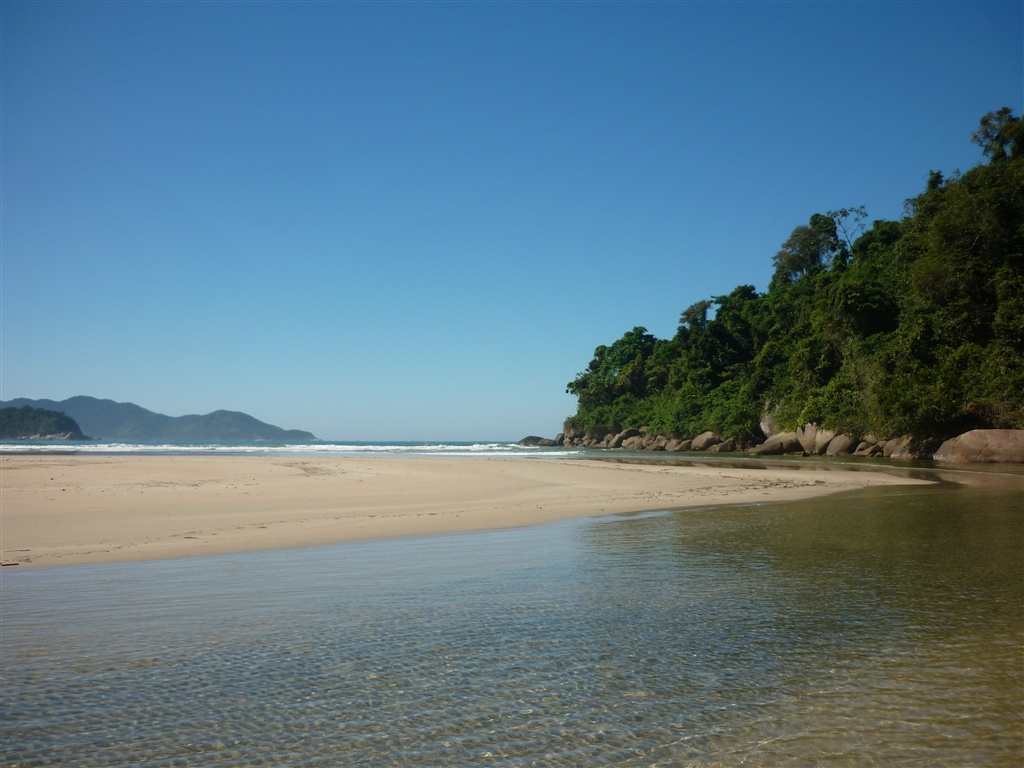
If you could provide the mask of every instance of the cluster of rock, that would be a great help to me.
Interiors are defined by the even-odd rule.
[[[601,429],[582,431],[574,429],[570,424],[566,424],[564,432],[551,439],[531,435],[520,440],[520,445],[545,447],[556,446],[635,450],[666,451],[670,452],[691,451],[729,452],[743,448],[733,440],[724,439],[716,433],[708,431],[691,438],[682,438],[678,436],[655,433],[644,428],[631,428],[620,431]]]
[[[75,441],[91,440],[91,438],[80,433],[62,432],[63,433],[41,434],[30,434],[20,435],[6,439],[27,440],[64,441],[76,440]]]
[[[810,422],[794,431],[774,432],[765,441],[749,450],[752,455],[771,455],[792,454],[837,456],[850,455],[864,457],[882,457],[903,460],[930,458],[938,443],[933,440],[919,440],[910,434],[888,439],[883,439],[871,434],[856,436],[822,428]]]
[[[556,446],[676,452],[687,451],[703,451],[718,453],[746,450],[750,455],[780,455],[881,457],[898,460],[933,459],[940,462],[957,463],[1024,463],[1024,430],[973,430],[941,442],[931,438],[920,439],[908,434],[885,439],[871,434],[853,435],[822,428],[810,422],[794,431],[778,431],[768,418],[760,426],[768,438],[758,445],[747,446],[708,430],[692,438],[654,433],[643,428],[618,431],[597,429],[581,431],[566,423],[564,432],[553,438],[529,436],[520,441],[520,445],[544,447]]]

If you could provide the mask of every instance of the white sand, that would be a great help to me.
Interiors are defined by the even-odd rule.
[[[817,468],[739,469],[713,465],[678,467],[572,460],[456,458],[361,458],[339,457],[209,456],[0,456],[0,558],[23,567],[149,559],[323,544],[351,540],[523,526],[571,517],[715,504],[793,500],[869,486],[921,483],[882,472],[827,470]]]

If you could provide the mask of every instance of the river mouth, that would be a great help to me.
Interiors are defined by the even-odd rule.
[[[909,468],[946,481],[933,486],[878,488],[783,504],[714,507],[575,520],[521,529],[220,556],[4,573],[0,602],[5,695],[0,703],[0,765],[426,765],[480,763],[491,765],[1018,765],[1024,756],[1021,702],[1024,685],[1024,480],[1010,474]]]

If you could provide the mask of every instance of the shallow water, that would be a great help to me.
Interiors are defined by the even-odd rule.
[[[0,765],[150,766],[527,765],[1017,766],[1024,760],[1024,486],[1012,477],[1000,484],[876,490],[782,505],[721,508],[572,521],[527,529],[182,560],[2,573]]]

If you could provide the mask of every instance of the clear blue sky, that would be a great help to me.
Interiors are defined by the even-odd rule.
[[[1014,2],[577,4],[2,3],[3,346],[0,397],[88,394],[130,401],[173,415],[228,407],[329,438],[517,438],[528,432],[553,434],[575,406],[563,387],[589,361],[593,349],[637,324],[669,336],[683,307],[744,282],[765,288],[777,245],[814,211],[865,203],[874,218],[897,218],[904,199],[922,188],[929,169],[969,168],[979,157],[968,137],[984,111],[1022,101],[1022,3]]]

